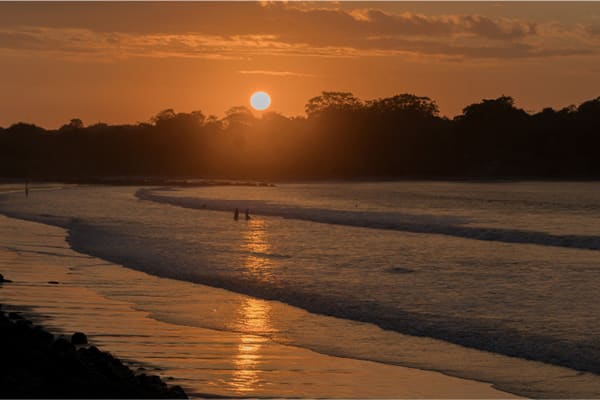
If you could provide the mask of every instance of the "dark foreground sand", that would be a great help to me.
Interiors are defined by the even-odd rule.
[[[180,386],[167,386],[158,376],[138,375],[109,353],[103,352],[92,346],[72,344],[86,341],[84,336],[80,334],[69,339],[61,337],[57,338],[42,328],[33,324],[16,313],[6,314],[0,310],[0,397],[5,398],[188,398]]]

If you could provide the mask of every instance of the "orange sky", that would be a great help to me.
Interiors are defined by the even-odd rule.
[[[248,104],[249,95],[257,89],[271,93],[273,110],[288,115],[302,115],[305,102],[323,90],[350,91],[364,100],[407,92],[436,99],[443,115],[453,116],[469,103],[504,94],[516,97],[517,105],[533,112],[544,106],[561,107],[600,96],[600,2],[528,3],[504,2],[380,2],[304,3],[298,2],[102,3],[0,3],[0,127],[19,121],[31,122],[53,129],[76,117],[91,125],[96,122],[131,123],[147,120],[165,107],[186,112],[197,110],[220,116],[231,106]]]

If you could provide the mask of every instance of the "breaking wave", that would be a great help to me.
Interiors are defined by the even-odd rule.
[[[536,231],[470,226],[468,219],[453,217],[409,214],[397,212],[358,211],[300,207],[293,207],[286,205],[257,200],[221,200],[191,197],[177,197],[159,194],[153,189],[141,189],[136,192],[136,196],[140,199],[178,206],[193,209],[201,209],[219,211],[231,211],[236,208],[243,209],[250,208],[254,215],[271,216],[315,222],[365,228],[395,230],[413,233],[438,234],[476,240],[526,244],[593,250],[600,250],[600,236],[590,235],[560,235]]]

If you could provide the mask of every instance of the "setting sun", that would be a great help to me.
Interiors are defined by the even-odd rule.
[[[271,100],[270,95],[265,92],[259,91],[254,93],[253,93],[251,97],[250,98],[250,102],[253,108],[256,110],[262,111],[268,109],[271,103]]]

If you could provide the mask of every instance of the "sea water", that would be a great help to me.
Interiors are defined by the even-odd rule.
[[[309,348],[323,353],[419,367],[499,383],[525,394],[540,374],[526,371],[543,367],[523,364],[524,369],[509,371],[504,355],[572,368],[572,379],[583,379],[574,370],[593,372],[584,378],[593,380],[600,371],[600,316],[595,302],[600,284],[600,185],[596,183],[555,182],[456,183],[444,182],[390,182],[372,183],[285,184],[274,187],[249,187],[235,186],[183,188],[78,187],[32,192],[26,200],[21,192],[2,195],[0,209],[7,214],[69,228],[69,240],[74,249],[159,276],[199,283],[289,304],[314,313],[337,317],[317,325],[303,315],[281,315],[269,325],[243,322],[203,308],[194,313],[170,312],[168,305],[142,305],[158,317],[176,323],[262,335],[279,342]],[[456,359],[455,345],[487,351],[490,357]],[[549,394],[570,393],[568,379],[556,388],[557,375],[549,374],[555,384]],[[240,209],[240,221],[233,220],[233,209]],[[243,219],[247,208],[252,219]]]

